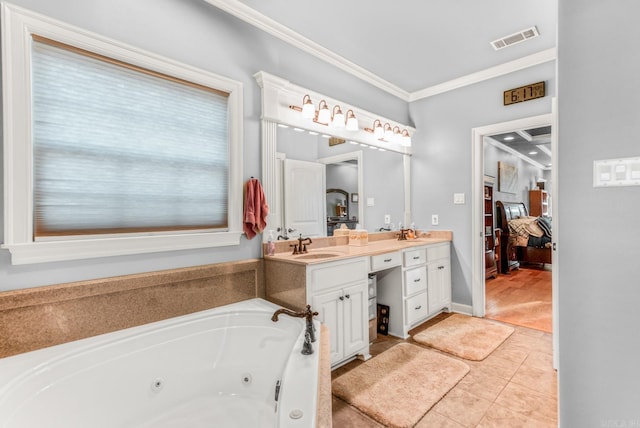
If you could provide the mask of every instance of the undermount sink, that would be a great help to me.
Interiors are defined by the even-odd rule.
[[[335,257],[339,256],[341,254],[333,253],[311,253],[309,254],[301,255],[294,258],[302,260],[321,259]]]

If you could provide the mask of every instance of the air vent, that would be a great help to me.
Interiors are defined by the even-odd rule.
[[[504,48],[527,40],[535,37],[540,36],[536,26],[530,28],[522,30],[518,32],[504,37],[491,42],[491,44],[495,50],[499,50]]]

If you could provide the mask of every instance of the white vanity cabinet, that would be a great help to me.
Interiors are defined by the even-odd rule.
[[[331,365],[335,366],[359,354],[365,359],[369,359],[368,302],[368,279],[369,261],[366,256],[350,259],[311,265],[307,267],[307,300],[314,310],[319,312],[318,319],[329,328],[330,336],[330,343]]]
[[[433,314],[445,309],[451,311],[451,278],[450,255],[450,243],[444,243],[429,247],[428,254],[427,270],[428,280],[428,298],[429,314]]]
[[[401,253],[402,263],[399,267],[378,272],[378,303],[389,306],[389,334],[405,339],[409,337],[408,331],[432,316],[445,309],[450,311],[451,305],[450,248],[449,242],[404,249]]]

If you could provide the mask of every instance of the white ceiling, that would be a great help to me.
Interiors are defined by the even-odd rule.
[[[410,94],[443,84],[551,50],[556,47],[556,28],[557,0],[408,0],[386,1],[356,0],[325,0],[321,1],[301,0],[205,0],[228,11],[242,9],[244,15],[250,14],[254,25],[262,26],[264,16],[326,49],[376,77]],[[491,41],[536,25],[540,33],[539,37],[496,51],[490,46]]]

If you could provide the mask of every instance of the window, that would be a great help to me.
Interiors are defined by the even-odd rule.
[[[79,34],[61,23],[48,21],[46,26],[35,14],[5,4],[2,36],[10,54],[4,57],[5,87],[15,88],[5,94],[5,184],[5,247],[11,251],[14,264],[239,244],[242,187],[241,186],[241,84],[86,33]]]

